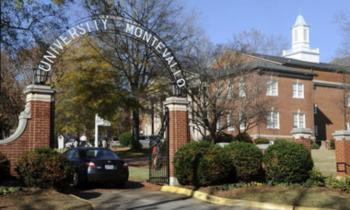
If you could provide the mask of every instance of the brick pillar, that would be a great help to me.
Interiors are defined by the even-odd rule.
[[[337,176],[350,176],[350,131],[347,131],[343,130],[341,131],[337,131],[333,134],[335,141],[335,150],[336,158]]]
[[[169,170],[170,174],[169,185],[177,185],[178,181],[174,175],[174,166],[173,162],[174,160],[174,156],[177,150],[184,144],[189,143],[188,116],[188,112],[187,110],[188,102],[186,98],[176,97],[168,97],[164,103],[169,109],[169,137],[168,135],[169,143]]]
[[[35,85],[28,85],[24,92],[26,96],[26,103],[25,110],[20,114],[18,127],[12,135],[5,139],[0,140],[0,150],[10,161],[10,169],[11,175],[15,175],[15,169],[18,159],[26,152],[41,147],[51,147],[53,140],[53,105],[54,101],[53,96],[54,92],[49,86]]]
[[[291,135],[292,133],[294,140],[292,141],[299,144],[303,144],[307,150],[308,149],[310,152],[312,148],[312,140],[313,138],[311,129],[305,128],[295,128],[291,131]]]

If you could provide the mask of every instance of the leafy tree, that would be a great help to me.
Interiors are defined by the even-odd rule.
[[[97,113],[104,118],[117,123],[122,115],[119,113],[126,111],[121,107],[133,107],[135,104],[131,98],[127,98],[127,93],[120,89],[120,84],[123,84],[117,72],[113,71],[110,64],[100,57],[98,53],[90,46],[96,43],[92,38],[85,38],[76,43],[67,50],[57,65],[57,72],[53,78],[54,82],[54,86],[57,91],[56,98],[56,123],[58,132],[62,133],[79,134],[83,133],[92,134],[94,127],[95,114]]]

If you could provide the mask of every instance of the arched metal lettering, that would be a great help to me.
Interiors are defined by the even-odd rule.
[[[180,64],[172,51],[158,35],[136,21],[120,16],[115,16],[101,15],[93,18],[89,18],[70,28],[64,33],[59,36],[47,49],[39,63],[34,75],[34,84],[46,84],[48,79],[51,75],[53,70],[53,65],[55,61],[63,52],[65,48],[69,46],[72,42],[80,37],[90,33],[99,31],[115,33],[126,36],[146,44],[161,60],[167,68],[172,82],[179,89],[186,87],[186,81]]]

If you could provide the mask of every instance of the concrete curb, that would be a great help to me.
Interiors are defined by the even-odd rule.
[[[91,208],[88,210],[94,210],[94,205],[88,200],[82,198],[73,194],[67,194],[70,196],[76,199],[86,203],[90,205]]]
[[[251,201],[236,199],[232,199],[224,198],[208,194],[203,192],[197,191],[192,190],[176,186],[166,186],[168,185],[161,187],[161,191],[166,192],[181,194],[183,195],[190,196],[197,199],[215,204],[221,205],[232,206],[238,206],[248,208],[257,208],[271,210],[330,210],[326,208],[303,207],[295,207],[290,205],[276,204],[263,202]]]

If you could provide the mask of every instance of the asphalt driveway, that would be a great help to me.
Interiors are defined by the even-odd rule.
[[[135,185],[135,183],[122,189],[93,188],[89,189],[81,190],[74,194],[89,201],[93,205],[94,209],[101,210],[107,209],[130,210],[176,210],[194,210],[218,210],[239,209],[248,210],[248,208],[221,206],[200,201],[187,196],[163,192],[148,188],[139,183]]]

